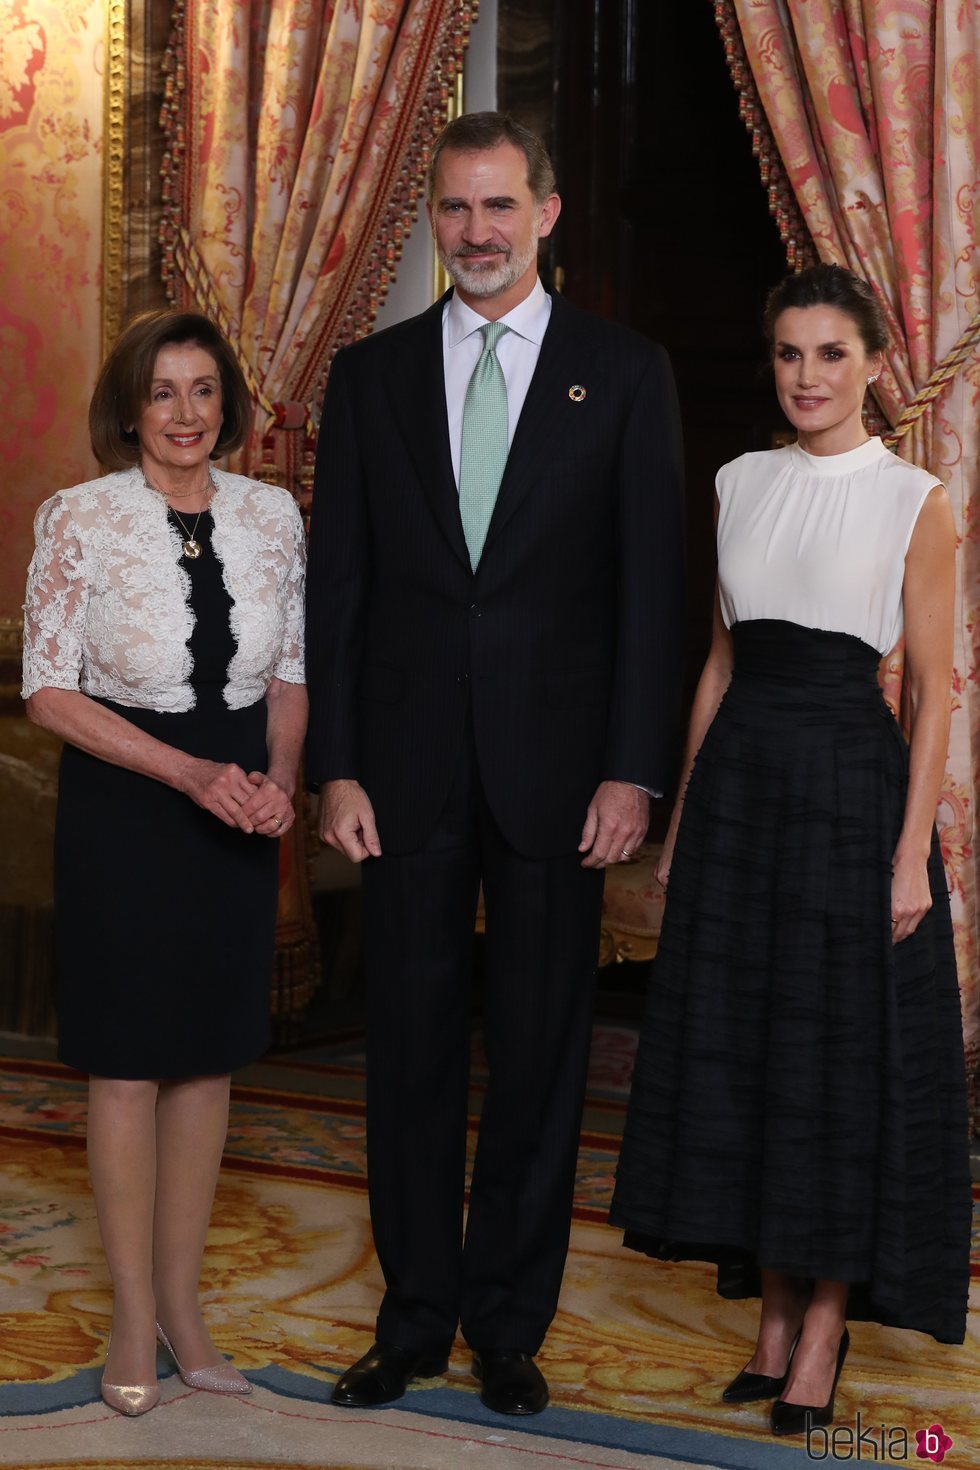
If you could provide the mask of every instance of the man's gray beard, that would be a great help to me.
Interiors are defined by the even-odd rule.
[[[458,257],[437,250],[440,262],[456,286],[464,290],[473,297],[487,299],[503,294],[522,277],[536,258],[538,245],[538,235],[536,229],[527,249],[522,255],[512,255],[499,265],[466,270],[466,256]]]

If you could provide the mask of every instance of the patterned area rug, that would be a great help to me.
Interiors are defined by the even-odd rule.
[[[701,1465],[766,1469],[808,1463],[805,1447],[774,1442],[766,1429],[766,1405],[731,1410],[718,1401],[718,1390],[750,1352],[756,1308],[718,1300],[707,1268],[694,1265],[655,1266],[623,1249],[605,1222],[634,1040],[627,1028],[603,1027],[596,1030],[568,1270],[559,1314],[540,1358],[554,1394],[547,1413],[517,1424],[483,1410],[460,1342],[445,1378],[414,1387],[395,1408],[363,1415],[334,1410],[327,1401],[333,1379],[369,1344],[381,1283],[370,1240],[364,1172],[363,1059],[359,1039],[250,1068],[234,1089],[232,1122],[206,1262],[205,1298],[215,1340],[257,1386],[249,1400],[233,1401],[187,1390],[161,1358],[162,1406],[135,1422],[110,1414],[97,1395],[110,1298],[86,1178],[84,1148],[85,1080],[53,1063],[0,1059],[0,1464],[44,1469],[106,1466],[118,1470],[296,1467],[456,1470],[461,1465],[548,1470]],[[980,1365],[980,1319],[975,1308],[965,1349],[944,1348],[916,1335],[857,1323],[840,1393],[837,1441],[813,1441],[810,1457],[921,1464],[915,1434],[940,1424],[953,1443],[945,1463],[980,1467],[976,1390]],[[484,1068],[475,1053],[473,1107],[478,1110]],[[980,1229],[972,1269],[980,1278]]]

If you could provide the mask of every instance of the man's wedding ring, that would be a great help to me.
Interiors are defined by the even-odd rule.
[[[283,824],[283,821],[281,817],[275,816],[274,820],[277,826],[277,827],[281,828]]]
[[[621,857],[628,860],[632,855],[631,851],[623,849],[621,852]]]

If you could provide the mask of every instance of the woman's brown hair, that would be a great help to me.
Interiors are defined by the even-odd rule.
[[[222,426],[210,457],[216,459],[241,447],[248,435],[252,417],[252,400],[242,372],[228,340],[214,322],[203,313],[167,308],[140,313],[122,332],[103,363],[89,407],[89,430],[93,452],[101,465],[110,470],[126,469],[140,461],[140,446],[135,429],[125,427],[136,422],[149,399],[156,359],[162,347],[173,344],[195,344],[211,355],[218,366],[222,397]]]

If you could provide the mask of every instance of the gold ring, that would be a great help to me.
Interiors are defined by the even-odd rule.
[[[277,826],[277,827],[281,828],[283,824],[283,819],[277,816],[273,818]]]
[[[627,859],[631,857],[632,855],[631,851],[623,849],[625,850],[621,850],[621,857]]]

